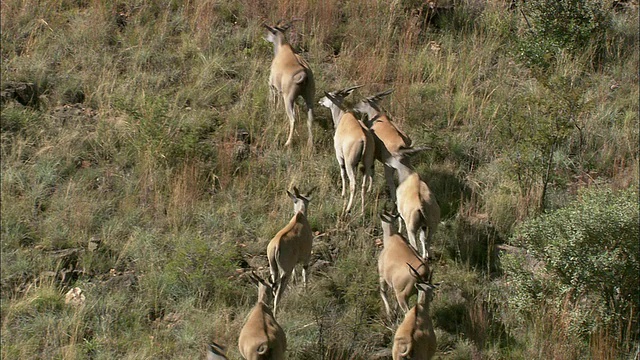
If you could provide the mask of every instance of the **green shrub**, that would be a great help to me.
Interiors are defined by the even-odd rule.
[[[637,180],[638,37],[637,10],[612,13],[614,23],[608,31],[606,66],[590,69],[596,45],[584,35],[584,57],[571,43],[544,42],[550,51],[548,72],[536,72],[512,55],[519,46],[573,33],[543,34],[545,19],[524,8],[537,33],[523,36],[526,25],[521,12],[506,12],[504,1],[456,0],[454,8],[433,13],[425,1],[313,1],[146,1],[120,2],[73,0],[9,0],[2,2],[0,123],[2,152],[0,240],[0,309],[1,315],[0,357],[10,359],[55,358],[73,359],[156,358],[187,359],[204,357],[205,343],[212,340],[228,346],[230,358],[238,358],[237,338],[247,313],[256,300],[256,288],[235,270],[250,267],[266,276],[266,243],[291,219],[291,203],[283,191],[297,185],[303,192],[317,185],[309,215],[316,238],[308,288],[293,280],[283,300],[283,316],[278,318],[287,335],[290,359],[367,359],[388,357],[396,325],[386,319],[378,291],[375,239],[380,239],[378,213],[388,198],[381,164],[377,164],[373,193],[367,194],[364,215],[341,217],[340,170],[336,164],[330,111],[315,106],[314,151],[305,151],[305,106],[297,107],[296,141],[290,149],[283,146],[288,126],[281,98],[272,107],[267,79],[274,49],[263,38],[262,22],[294,21],[287,37],[314,69],[317,99],[326,91],[349,85],[364,85],[348,102],[394,87],[395,92],[381,104],[416,145],[432,147],[411,159],[438,198],[444,223],[435,234],[434,281],[442,283],[430,309],[438,339],[438,356],[442,358],[533,359],[617,358],[603,355],[609,344],[621,355],[637,344],[637,333],[621,334],[616,327],[599,328],[590,339],[601,342],[598,348],[567,332],[566,323],[578,334],[604,315],[633,318],[625,308],[607,313],[600,289],[575,290],[551,270],[534,272],[519,254],[502,263],[510,277],[508,285],[493,270],[494,241],[510,237],[515,226],[537,212],[562,207],[577,196],[574,190],[596,179],[620,189]],[[37,88],[37,102],[27,107],[16,101],[11,83]],[[80,311],[64,304],[66,291],[76,286],[86,292],[86,306]],[[248,131],[251,143],[240,145],[236,141],[240,129]],[[544,201],[544,185],[549,186],[549,200]]]
[[[637,327],[637,323],[626,316],[638,309],[640,292],[638,286],[640,267],[638,261],[639,235],[637,199],[638,193],[637,188],[616,192],[606,188],[590,188],[581,192],[578,200],[563,208],[530,220],[517,227],[511,242],[525,247],[536,259],[543,261],[544,267],[537,271],[522,265],[522,259],[507,258],[505,271],[517,290],[510,302],[519,306],[520,310],[531,313],[544,294],[559,309],[569,309],[573,331],[580,334],[587,334],[595,328],[614,325],[613,321],[619,321],[619,325]]]
[[[565,50],[573,54],[580,54],[592,44],[597,53],[605,48],[605,35],[611,24],[610,16],[604,8],[604,2],[596,0],[532,0],[524,2],[523,9],[527,18],[527,24],[530,28],[528,32],[517,40],[520,58],[531,67],[536,68],[547,69],[553,63],[553,59],[561,52]]]

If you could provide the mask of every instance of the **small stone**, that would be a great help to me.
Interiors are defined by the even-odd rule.
[[[83,292],[80,288],[76,287],[75,287],[69,291],[65,296],[65,304],[67,304],[76,307],[84,306],[86,298]]]

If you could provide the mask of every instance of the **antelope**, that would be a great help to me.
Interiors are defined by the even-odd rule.
[[[304,99],[307,109],[308,146],[313,147],[312,123],[314,119],[313,113],[315,90],[315,85],[313,75],[309,65],[300,55],[295,53],[285,36],[285,32],[292,24],[287,24],[281,27],[277,26],[273,27],[263,24],[268,31],[265,41],[266,40],[274,44],[274,57],[271,66],[269,79],[269,83],[272,103],[274,103],[278,93],[282,94],[286,111],[290,125],[288,136],[285,146],[289,146],[291,144],[295,120],[294,102],[300,95]]]
[[[364,212],[364,201],[367,179],[369,179],[369,185],[366,191],[371,192],[373,178],[374,142],[372,135],[363,123],[355,117],[353,113],[346,111],[342,104],[344,99],[348,95],[361,86],[356,86],[336,91],[329,93],[325,92],[325,96],[319,101],[319,104],[331,110],[335,130],[334,139],[334,145],[336,153],[336,157],[340,167],[342,189],[341,196],[344,197],[346,192],[345,183],[345,174],[349,179],[349,184],[350,194],[348,202],[343,208],[343,213],[349,213],[353,202],[356,182],[356,175],[358,164],[362,161],[364,168],[364,172],[362,184],[361,197],[362,212]]]
[[[284,354],[287,346],[285,334],[283,330],[276,320],[268,304],[273,293],[272,284],[269,284],[252,271],[250,278],[258,287],[258,298],[256,303],[248,315],[244,325],[240,332],[238,343],[239,350],[242,357],[247,360],[271,359],[276,360],[284,359]]]
[[[440,220],[440,208],[434,194],[425,182],[421,180],[419,174],[410,167],[400,163],[397,169],[400,183],[396,190],[397,206],[398,211],[407,228],[407,235],[412,246],[417,250],[416,235],[420,239],[422,251],[422,257],[427,260],[430,255],[430,248],[431,240]]]
[[[380,292],[385,308],[388,317],[391,318],[391,311],[386,293],[388,287],[392,288],[395,293],[398,304],[404,313],[409,312],[408,299],[417,292],[415,287],[417,280],[406,268],[406,264],[410,264],[418,269],[418,273],[422,276],[426,276],[429,271],[427,264],[419,256],[415,249],[409,246],[405,238],[397,232],[393,224],[398,215],[394,215],[387,212],[384,212],[380,215],[383,233],[383,249],[380,254],[378,260],[378,270],[379,276]]]
[[[273,311],[276,315],[279,301],[293,272],[296,264],[302,264],[302,274],[304,287],[306,287],[307,281],[307,271],[311,254],[313,236],[310,225],[307,219],[306,214],[308,204],[311,199],[310,195],[313,189],[305,195],[301,195],[296,187],[293,187],[294,193],[286,192],[293,201],[294,207],[294,214],[289,223],[276,234],[269,243],[267,247],[267,255],[270,269],[271,279],[275,286],[275,294]]]
[[[392,122],[382,110],[377,102],[394,91],[391,89],[385,91],[363,99],[355,105],[353,109],[358,112],[367,114],[368,119],[366,123],[374,138],[375,142],[375,159],[383,164],[384,174],[392,201],[396,202],[396,187],[394,179],[394,169],[403,164],[410,166],[408,155],[427,149],[424,147],[413,148],[411,139]]]
[[[212,343],[208,345],[207,354],[206,360],[226,360],[228,359],[225,354],[225,348],[220,345],[214,342],[212,342]]]
[[[429,315],[429,306],[433,296],[433,292],[436,286],[432,284],[432,272],[425,276],[417,271],[413,266],[407,264],[412,275],[416,280],[416,288],[418,292],[418,299],[415,306],[406,313],[403,321],[396,330],[392,350],[392,356],[393,360],[401,360],[405,359],[420,360],[430,360],[435,354],[437,342],[431,319]]]

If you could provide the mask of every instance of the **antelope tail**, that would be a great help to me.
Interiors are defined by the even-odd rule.
[[[411,347],[410,344],[402,344],[399,349],[400,351],[400,355],[404,358],[410,355],[411,351]]]
[[[362,140],[361,142],[362,150],[359,155],[357,161],[356,159],[356,164],[359,164],[364,158],[364,157],[366,150],[366,140]],[[362,172],[366,174],[366,170],[363,162]]]
[[[268,255],[269,268],[270,268],[271,275],[271,279],[274,284],[277,283],[279,276],[279,265],[277,261],[277,259],[279,255],[279,246],[275,246],[277,247],[272,248]]]
[[[300,84],[304,82],[307,78],[307,75],[305,71],[303,70],[301,70],[293,76],[293,79],[296,84]]]
[[[268,350],[269,350],[268,345],[266,342],[264,343],[262,343],[256,350],[257,354],[259,355],[263,355],[267,354]]]

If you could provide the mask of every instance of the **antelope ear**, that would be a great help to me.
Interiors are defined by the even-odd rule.
[[[307,192],[303,197],[308,201],[311,201],[313,192],[316,190],[317,190],[318,186],[316,185],[308,191]]]
[[[364,86],[365,85],[356,85],[351,87],[343,90],[341,91],[343,92],[347,95],[344,96],[350,95],[354,90]]]
[[[286,192],[291,199],[295,201],[296,199],[297,201],[297,197],[289,191],[287,190]]]
[[[263,24],[263,25],[267,30],[273,34],[275,34],[277,30],[274,28],[266,24]]]
[[[392,93],[393,93],[394,89],[392,88],[387,90],[386,90],[373,96],[372,98],[376,100],[382,99],[383,97],[387,96]]]
[[[420,275],[415,268],[414,268],[410,265],[412,264],[406,263],[409,267],[412,273],[414,273],[411,275],[418,279],[422,278],[421,277]]]
[[[278,27],[278,28],[281,32],[285,32],[287,30],[291,27],[291,23],[288,23],[283,25]]]
[[[268,284],[264,279],[255,273],[255,271],[252,271],[252,274],[255,280],[256,282],[257,280],[258,285],[261,284],[267,286]]]
[[[225,347],[216,343],[212,341],[208,346],[208,352],[214,355],[223,356],[225,355],[226,349]],[[210,358],[213,359],[213,357],[210,357],[208,353],[208,359]]]
[[[249,278],[251,281],[252,282],[257,285],[259,282],[254,271],[252,269],[251,273],[248,274]]]
[[[391,223],[392,222],[394,218],[388,211],[384,210],[380,215],[380,217],[383,221]]]
[[[315,192],[317,190],[318,186],[317,185],[313,187],[307,192],[307,194],[305,195],[310,196],[311,196],[313,192]]]
[[[330,100],[333,104],[338,105],[339,105],[337,100],[335,96],[334,97],[331,93],[324,91],[326,98]]]

